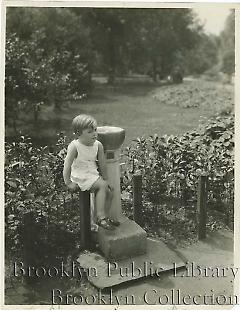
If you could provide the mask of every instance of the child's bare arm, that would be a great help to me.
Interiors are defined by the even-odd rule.
[[[101,142],[99,142],[98,153],[98,162],[100,173],[103,179],[106,180],[107,180],[107,175],[106,162],[104,152],[103,146]]]
[[[73,189],[73,183],[70,178],[71,172],[71,167],[74,159],[77,155],[77,151],[75,146],[72,144],[71,144],[68,146],[67,153],[64,163],[63,175],[64,181],[65,183],[68,187]]]

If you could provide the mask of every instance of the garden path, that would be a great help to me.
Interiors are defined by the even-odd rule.
[[[181,296],[188,295],[192,296],[199,295],[204,296],[204,294],[217,296],[223,294],[228,297],[233,293],[233,275],[230,268],[233,267],[233,233],[226,230],[221,230],[211,233],[204,241],[200,241],[187,247],[177,249],[178,253],[185,257],[190,271],[192,271],[192,263],[194,269],[197,265],[201,266],[202,275],[198,276],[198,272],[195,270],[195,276],[186,277],[186,269],[177,271],[177,276],[175,276],[173,271],[161,274],[161,277],[157,278],[147,278],[135,282],[131,282],[113,289],[113,294],[119,297],[122,296],[123,302],[127,300],[126,296],[134,295],[136,304],[145,304],[143,298],[146,293],[149,304],[159,304],[158,300],[159,296],[168,295],[169,297],[169,302],[171,302],[171,290],[174,290],[177,296],[177,290],[180,290]],[[229,270],[225,270],[225,277],[220,271],[219,277],[214,277],[210,267],[214,270],[217,270],[213,267],[218,267],[221,272],[221,267],[229,268]],[[204,268],[209,267],[208,273],[206,278]],[[163,305],[167,300],[163,296],[162,301]],[[129,302],[132,299],[128,298]]]

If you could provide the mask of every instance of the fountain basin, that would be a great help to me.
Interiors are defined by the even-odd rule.
[[[120,148],[120,147],[124,141],[125,137],[125,131],[123,128],[110,126],[99,126],[101,127],[97,127],[98,139],[103,145],[106,152],[107,151],[114,151]]]

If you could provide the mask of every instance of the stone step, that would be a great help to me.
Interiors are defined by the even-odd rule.
[[[124,218],[119,227],[112,231],[106,230],[100,227],[98,233],[98,241],[100,249],[106,258],[111,259],[123,259],[129,257],[138,255],[146,253],[147,243],[147,235],[145,231],[135,222],[127,218]]]

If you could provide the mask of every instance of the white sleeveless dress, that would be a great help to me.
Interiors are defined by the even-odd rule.
[[[92,186],[97,180],[100,176],[97,165],[97,159],[98,147],[100,142],[97,139],[92,146],[87,146],[83,144],[78,140],[74,140],[70,143],[76,147],[77,151],[77,156],[74,160],[71,169],[71,181],[77,183],[81,190],[84,191],[90,190]]]

